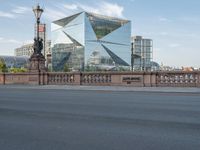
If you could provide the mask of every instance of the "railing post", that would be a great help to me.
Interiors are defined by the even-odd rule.
[[[42,75],[43,85],[47,85],[48,83],[48,77],[46,76],[48,76],[47,72],[43,72]]]
[[[157,80],[156,82],[157,78],[157,73],[153,72],[151,72],[151,87],[156,87],[157,85],[156,86]]]
[[[6,76],[4,72],[3,75],[3,85],[5,85]]]
[[[83,75],[81,71],[80,74],[80,85],[82,85],[83,80],[82,82]]]
[[[77,85],[81,85],[81,79],[82,73],[80,72],[78,73],[74,73],[74,84]]]
[[[200,72],[198,70],[197,75],[197,87],[200,87]]]

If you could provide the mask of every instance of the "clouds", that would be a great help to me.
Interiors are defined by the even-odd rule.
[[[24,40],[16,38],[16,39],[12,37],[0,37],[0,45],[1,43],[0,51],[0,55],[13,55],[14,53],[14,49],[18,48],[16,47],[21,47],[22,45],[27,44],[33,43],[33,40]]]
[[[123,11],[124,11],[124,7],[116,3],[113,3],[105,1],[101,1],[98,3],[93,3],[89,5],[87,5],[84,3],[75,2],[73,3],[63,3],[55,5],[48,5],[45,10],[44,17],[48,19],[50,21],[56,20],[73,14],[81,11],[86,11],[99,14],[111,16],[116,17],[124,18]],[[0,11],[0,18],[14,19],[25,14],[30,13],[31,13],[31,9],[29,7],[19,6],[16,5],[11,9],[7,11]]]
[[[27,7],[17,6],[12,10],[11,11],[16,14],[23,14],[29,11],[31,9]]]
[[[0,11],[0,18],[11,18],[9,19],[15,18],[15,15],[11,13]]]
[[[162,22],[171,22],[171,20],[165,17],[159,17],[159,21]]]
[[[21,44],[22,42],[15,39],[13,39],[7,38],[9,39],[2,37],[0,37],[0,43],[4,43],[5,45],[5,43],[14,44]]]
[[[104,2],[100,10],[99,9],[100,13],[104,13],[106,15],[118,17],[125,17],[123,15],[124,7],[121,6],[115,3],[113,4]]]
[[[33,43],[33,40],[19,40],[12,38],[4,37],[0,37],[0,43],[3,44],[13,44],[17,45],[28,44]]]
[[[79,7],[75,4],[66,4],[62,5],[65,6],[63,7],[69,10],[77,10],[78,8]]]
[[[50,21],[52,21],[63,18],[64,17],[66,17],[67,13],[66,12],[58,11],[52,8],[49,8],[45,9],[44,17]]]
[[[14,8],[9,11],[0,11],[0,18],[14,19],[15,18],[19,15],[22,14],[20,15],[27,13],[30,9],[31,8],[20,6],[15,6]]]
[[[76,3],[67,4],[69,3],[64,3],[61,5],[52,7],[48,7],[44,10],[46,11],[45,14],[44,14],[47,19],[51,21],[62,18],[81,11],[86,11],[99,14],[111,16],[116,17],[124,18],[123,11],[124,11],[124,7],[116,3],[112,3],[104,1],[100,1],[99,3],[92,3],[91,5],[87,5],[82,3],[74,2]]]
[[[124,7],[119,5],[120,4],[114,3],[112,3],[103,1],[96,4],[96,3],[92,5],[85,5],[81,3],[72,4],[70,8],[71,8],[78,10],[86,11],[94,13],[98,13],[99,14],[111,16],[118,17],[124,17],[123,15]],[[70,6],[68,5],[63,5],[66,6]]]

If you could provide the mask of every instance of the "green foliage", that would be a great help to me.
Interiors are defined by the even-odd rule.
[[[8,72],[15,73],[21,73],[29,71],[25,68],[12,68],[8,70],[10,71]]]
[[[14,68],[8,69],[4,61],[0,60],[0,72],[4,72],[17,73],[21,73],[29,71],[25,68]]]
[[[93,66],[90,66],[88,65],[86,66],[84,71],[87,72],[92,72],[97,71],[97,67]]]
[[[119,67],[118,69],[120,72],[123,71],[128,71],[123,67]]]
[[[69,66],[70,65],[66,64],[65,63],[63,71],[66,72],[70,72]]]
[[[49,65],[48,68],[48,72],[52,72],[52,66]]]
[[[0,60],[0,72],[7,72],[8,70],[5,63],[4,62]]]

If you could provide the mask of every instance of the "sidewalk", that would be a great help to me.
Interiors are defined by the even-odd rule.
[[[116,91],[133,92],[162,92],[179,93],[199,93],[200,95],[200,88],[190,87],[132,87],[114,86],[85,86],[59,85],[50,85],[40,86],[22,85],[0,85],[0,89],[5,88],[10,89],[14,88],[15,89],[47,89],[64,90],[70,90],[95,91]]]

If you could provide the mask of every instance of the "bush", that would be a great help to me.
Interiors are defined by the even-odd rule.
[[[11,68],[9,71],[9,72],[14,73],[21,73],[29,71],[25,68]]]
[[[64,67],[63,71],[66,72],[70,72],[70,70],[68,64],[65,64]]]
[[[4,62],[0,60],[0,72],[7,72],[8,70],[5,63]]]

